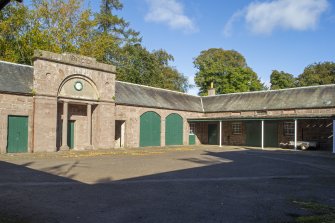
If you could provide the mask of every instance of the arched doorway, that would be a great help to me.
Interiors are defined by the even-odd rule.
[[[166,123],[165,130],[165,141],[166,145],[182,145],[183,143],[183,118],[178,114],[172,113],[174,114],[167,115],[165,125]]]
[[[140,147],[153,146],[160,146],[161,142],[160,138],[161,132],[161,119],[160,117],[157,113],[150,111],[141,115],[140,120]]]

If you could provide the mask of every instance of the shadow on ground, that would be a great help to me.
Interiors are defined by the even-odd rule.
[[[300,209],[293,204],[292,200],[314,200],[331,205],[335,205],[335,184],[334,163],[333,159],[309,157],[265,151],[260,152],[248,150],[244,150],[223,152],[203,151],[204,156],[184,158],[180,161],[199,163],[205,165],[200,167],[138,177],[125,180],[114,181],[110,178],[99,179],[95,184],[86,184],[70,179],[75,176],[63,177],[27,168],[33,163],[26,163],[22,165],[16,165],[6,162],[0,161],[0,217],[5,216],[6,219],[18,219],[18,222],[46,222],[50,223],[59,222],[167,222],[291,222],[294,216],[306,214],[306,210]],[[52,166],[54,173],[65,174],[62,165]],[[79,164],[75,162],[71,168]]]

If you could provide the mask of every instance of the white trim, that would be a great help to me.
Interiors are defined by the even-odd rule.
[[[203,104],[202,97],[200,97],[201,105],[203,113],[204,112],[205,112]]]
[[[262,120],[261,123],[261,149],[264,149],[264,120]]]
[[[297,119],[295,119],[294,122],[295,123],[294,128],[294,150],[297,150]]]
[[[219,144],[221,148],[222,146],[222,121],[220,121],[220,129],[219,140]]]

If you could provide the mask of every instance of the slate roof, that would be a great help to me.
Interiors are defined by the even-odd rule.
[[[116,89],[115,96],[116,104],[120,104],[138,106],[159,108],[188,111],[201,112],[245,111],[264,110],[288,109],[301,108],[299,109],[310,108],[326,108],[335,107],[335,84],[278,90],[238,93],[202,97],[189,95],[184,93],[146,86],[118,81],[116,81]],[[0,92],[27,94],[31,94],[33,82],[33,67],[29,66],[16,64],[0,61]]]
[[[0,61],[0,92],[7,92],[16,93],[31,94],[31,91],[33,83],[33,67],[31,66],[22,65],[10,63],[8,62]]]
[[[116,104],[121,104],[160,108],[179,110],[190,111],[202,112],[201,98],[197,96],[194,96],[183,93],[157,88],[140,85],[124,82],[116,81],[116,89],[115,96]]]
[[[323,85],[277,90],[252,92],[238,93],[203,97],[203,104],[205,112],[235,111],[267,110],[303,108],[318,108],[335,107],[335,84],[330,85]]]

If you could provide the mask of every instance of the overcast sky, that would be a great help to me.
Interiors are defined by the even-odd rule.
[[[174,67],[188,77],[192,84],[196,70],[193,64],[193,59],[199,55],[202,50],[213,48],[233,49],[245,56],[248,64],[259,76],[263,82],[268,83],[272,69],[282,70],[291,73],[296,76],[300,74],[306,66],[314,62],[329,61],[335,61],[335,25],[334,0],[269,0],[265,1],[231,0],[121,0],[125,8],[118,14],[125,18],[135,30],[140,31],[143,38],[143,45],[150,50],[164,48],[175,57]],[[100,1],[91,1],[90,4],[94,10],[98,9]],[[198,89],[194,88],[188,92],[195,95]]]

